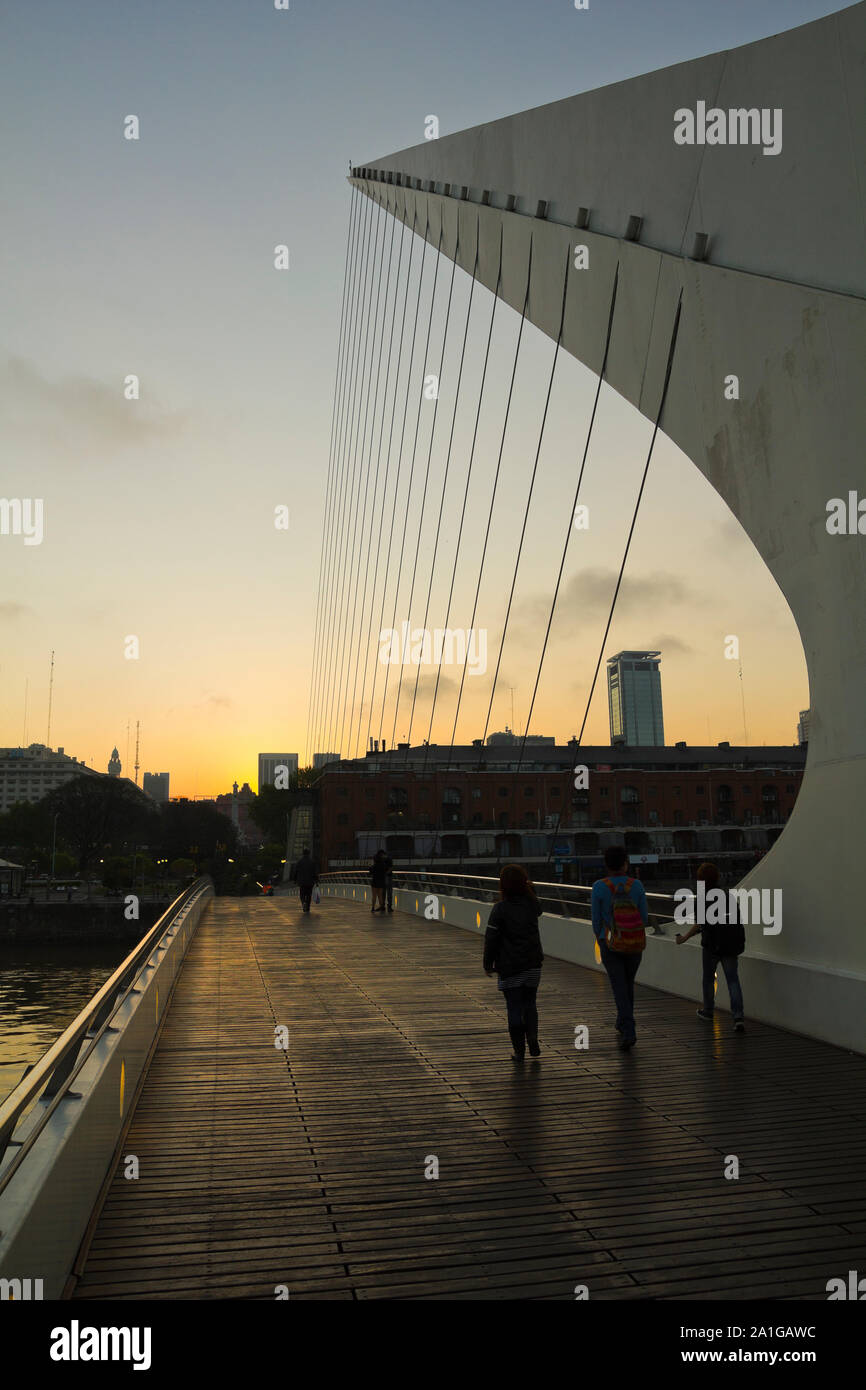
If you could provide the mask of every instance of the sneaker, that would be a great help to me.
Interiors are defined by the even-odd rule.
[[[628,1038],[622,1034],[618,1040],[617,1046],[619,1050],[624,1052],[630,1050],[636,1043],[636,1038]]]
[[[734,1019],[734,1031],[738,1033],[743,1033],[746,1031],[744,1021],[742,1017]]]
[[[530,1056],[536,1058],[540,1056],[540,1046],[537,1037],[535,1038],[527,1038],[527,1045]]]
[[[697,1016],[703,1020],[712,1022],[714,1017],[713,1013],[707,1011],[700,1006],[696,1011]]]

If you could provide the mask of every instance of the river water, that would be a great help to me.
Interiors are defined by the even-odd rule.
[[[113,945],[28,947],[24,949],[0,948],[0,1102],[14,1089],[28,1064],[36,1062],[81,1010],[129,951],[129,944],[118,943]]]

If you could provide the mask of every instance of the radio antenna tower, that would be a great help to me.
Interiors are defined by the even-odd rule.
[[[47,730],[46,745],[50,750],[50,739],[52,711],[53,689],[54,665],[54,649],[51,653],[49,688]]]
[[[138,786],[139,766],[140,768],[139,758],[140,736],[140,723],[137,719],[136,724],[136,735],[135,758],[134,770],[135,772],[135,785]]]
[[[742,663],[740,660],[738,674],[741,687],[741,698],[743,721],[744,745],[748,747],[748,738],[746,718],[746,710],[744,694],[743,679],[743,670]]]

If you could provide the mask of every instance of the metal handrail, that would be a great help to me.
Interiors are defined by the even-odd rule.
[[[17,1086],[0,1106],[0,1163],[8,1146],[18,1143],[11,1138],[22,1114],[36,1098],[51,1099],[50,1104],[11,1162],[0,1174],[0,1195],[58,1106],[104,1034],[111,1029],[112,1020],[134,990],[142,968],[159,940],[184,908],[193,904],[213,884],[208,877],[201,877],[181,893],[40,1059],[27,1070]],[[79,1052],[85,1037],[89,1041],[80,1057]]]
[[[395,870],[393,874],[395,890],[402,886],[431,888],[434,884],[450,880],[454,886],[472,884],[481,901],[493,901],[499,898],[499,877],[470,874],[441,873],[418,870]],[[569,916],[568,908],[577,906],[589,908],[592,890],[590,886],[546,881],[533,881],[537,897],[544,903],[556,903],[562,916]],[[648,912],[650,929],[659,935],[661,925],[673,921],[676,901],[672,894],[648,893],[646,898],[657,904],[656,910]],[[352,869],[329,871],[320,875],[320,882],[349,883],[368,882],[369,866]],[[445,891],[453,890],[449,884]]]

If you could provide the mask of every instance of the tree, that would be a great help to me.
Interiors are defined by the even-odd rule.
[[[265,844],[258,853],[256,863],[257,868],[266,879],[270,879],[280,870],[285,854],[285,846],[278,844]]]
[[[62,830],[63,841],[75,851],[82,874],[99,858],[106,847],[142,840],[146,843],[158,823],[158,810],[142,791],[126,779],[103,777],[96,778],[82,774],[71,779],[47,795],[41,802],[51,823],[56,813],[58,820],[58,834]]]
[[[0,816],[0,844],[4,852],[2,856],[14,858],[17,854],[33,858],[36,851],[50,849],[52,834],[52,816],[48,814],[45,797],[38,802],[19,802]]]
[[[286,844],[288,819],[294,806],[298,804],[297,794],[291,790],[279,789],[267,784],[250,804],[250,815],[269,842]]]
[[[161,807],[158,856],[173,860],[179,858],[191,858],[198,864],[210,857],[224,853],[230,856],[234,854],[237,841],[237,831],[231,820],[210,803],[178,800]]]
[[[132,888],[133,881],[133,864],[131,858],[124,856],[112,856],[103,861],[102,883],[110,892],[125,892]]]

